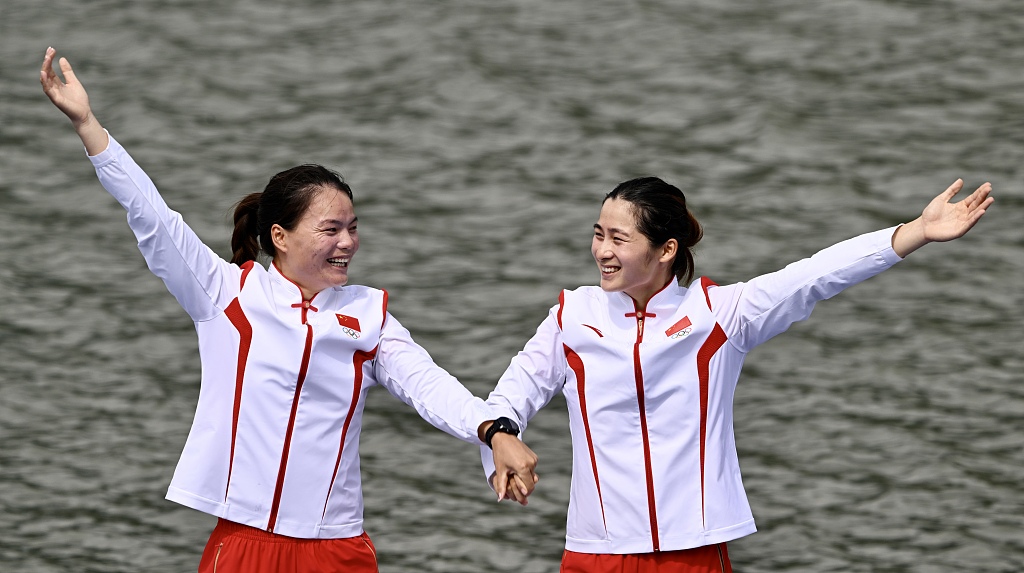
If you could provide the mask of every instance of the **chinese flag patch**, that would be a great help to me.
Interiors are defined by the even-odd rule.
[[[666,330],[666,336],[670,337],[675,334],[691,326],[691,322],[687,315],[683,317],[683,318],[673,325],[673,326]]]
[[[357,318],[341,314],[336,314],[338,320],[340,325],[344,327],[347,327],[357,332],[361,332],[358,319]]]

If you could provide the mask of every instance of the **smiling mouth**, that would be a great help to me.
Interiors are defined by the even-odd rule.
[[[347,268],[350,258],[330,258],[326,260],[330,265],[336,268]]]
[[[599,268],[602,274],[611,274],[620,270],[620,267],[609,266],[599,265]]]

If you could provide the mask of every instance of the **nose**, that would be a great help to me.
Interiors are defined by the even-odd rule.
[[[339,233],[337,241],[337,247],[342,250],[352,250],[355,244],[355,240],[352,234],[346,231],[346,232]]]

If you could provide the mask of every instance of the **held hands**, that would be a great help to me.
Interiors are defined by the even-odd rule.
[[[892,246],[898,256],[905,257],[918,248],[930,242],[944,242],[959,238],[968,232],[980,219],[994,200],[990,195],[993,187],[987,181],[966,198],[956,203],[949,202],[963,188],[963,179],[958,179],[928,204],[920,217],[898,229],[892,238]]]
[[[539,478],[534,471],[538,460],[536,454],[520,440],[514,436],[498,432],[492,439],[493,453],[495,472],[490,478],[499,502],[505,499],[512,499],[523,505],[527,505],[527,498],[532,492]]]
[[[63,112],[71,121],[90,155],[95,155],[103,151],[107,145],[107,134],[93,115],[87,93],[77,78],[69,62],[63,57],[58,61],[65,80],[63,82],[53,69],[53,61],[57,50],[51,47],[46,50],[40,73],[40,81],[44,92],[55,106]]]

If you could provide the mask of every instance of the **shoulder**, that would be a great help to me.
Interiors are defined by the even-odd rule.
[[[718,284],[710,278],[705,276],[701,276],[694,280],[685,291],[684,298],[689,298],[694,297],[702,299],[707,306],[709,310],[713,310],[713,304],[714,296],[712,292],[720,288]]]
[[[574,289],[566,289],[560,292],[557,307],[560,310],[568,306],[575,308],[585,308],[593,306],[605,306],[607,303],[607,293],[597,286],[581,286]]]
[[[344,304],[358,304],[362,303],[366,304],[382,306],[385,311],[387,306],[388,294],[387,290],[361,285],[347,285],[335,288],[339,293]]]
[[[566,289],[560,292],[560,301],[571,300],[575,302],[592,301],[602,302],[606,299],[607,295],[599,286],[581,286],[574,289]]]

